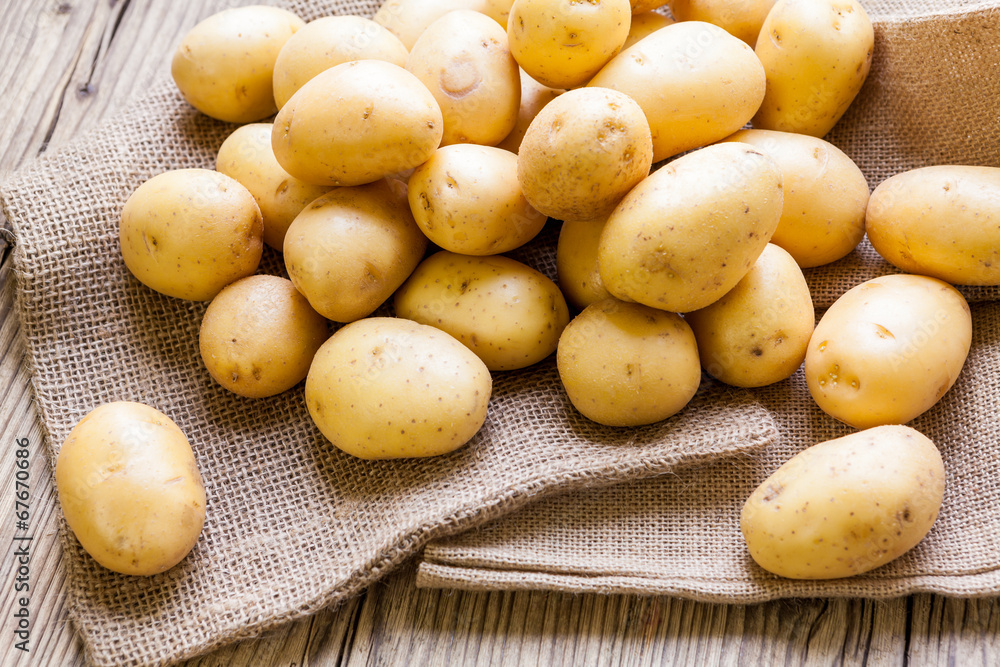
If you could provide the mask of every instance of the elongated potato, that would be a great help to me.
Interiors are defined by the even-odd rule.
[[[601,278],[598,261],[598,251],[601,235],[607,220],[599,218],[594,220],[574,221],[566,220],[561,227],[557,245],[556,260],[559,285],[568,302],[576,308],[581,310],[598,301],[611,297]]]

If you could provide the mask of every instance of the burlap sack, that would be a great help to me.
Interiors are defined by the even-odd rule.
[[[931,534],[913,552],[862,577],[826,582],[794,582],[769,575],[750,560],[739,532],[738,512],[746,497],[772,470],[807,445],[848,433],[848,429],[822,413],[810,399],[801,371],[790,380],[753,393],[776,417],[782,437],[766,449],[651,481],[633,482],[604,490],[573,493],[524,510],[484,528],[428,545],[418,572],[418,585],[472,588],[547,588],[555,590],[673,594],[702,600],[750,602],[790,596],[843,596],[888,597],[922,590],[969,597],[1000,593],[1000,520],[993,509],[1000,503],[1000,486],[996,474],[1000,452],[1000,302],[974,305],[974,339],[972,351],[958,383],[944,399],[912,425],[933,439],[942,450],[948,474],[944,508]],[[1000,2],[955,3],[932,11],[930,2],[865,2],[876,22],[876,50],[871,76],[858,100],[829,138],[855,159],[874,185],[895,172],[929,164],[954,163],[1000,166]],[[824,306],[862,279],[892,271],[866,243],[842,263],[807,271],[817,305]],[[962,290],[973,302],[997,299],[995,287]]]

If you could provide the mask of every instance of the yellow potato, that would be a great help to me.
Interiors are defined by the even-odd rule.
[[[517,177],[517,156],[499,148],[467,144],[458,144],[441,148],[426,162],[414,171],[408,182],[408,200],[416,223],[428,238],[443,249],[466,255],[489,255],[503,253],[525,244],[540,232],[547,218],[529,205],[522,192]]]
[[[556,258],[559,286],[569,303],[581,310],[592,304],[612,296],[603,285],[598,264],[598,248],[601,234],[606,223],[606,217],[594,220],[573,221],[569,220],[563,222],[558,239]]]
[[[103,567],[127,575],[152,575],[166,571],[178,564],[195,546],[205,521],[206,495],[192,450],[183,432],[169,417],[152,407],[135,402],[113,402],[99,406],[87,415],[73,428],[59,451],[55,468],[55,480],[61,506],[67,523],[83,548]]]
[[[496,147],[504,149],[517,154],[524,136],[531,122],[544,106],[554,99],[564,91],[560,89],[555,89],[544,86],[533,79],[519,68],[521,96],[517,119],[512,130]]]
[[[272,396],[287,390],[304,380],[315,352],[329,336],[327,321],[313,310],[307,301],[287,279],[268,275],[257,275],[244,278],[226,287],[212,300],[203,317],[199,339],[201,356],[210,374],[221,386],[239,395],[252,398]]]
[[[279,164],[292,175],[306,182],[321,185],[361,185],[413,168],[425,161],[439,145],[443,130],[441,110],[430,91],[413,75],[397,65],[377,60],[363,60],[341,64],[322,72],[302,86],[282,108],[275,119],[272,135],[272,147]]]
[[[468,442],[485,422],[493,381],[484,363],[464,346],[443,331],[407,320],[392,318],[370,318],[347,325],[336,332],[317,352],[306,381],[305,396],[309,413],[320,430],[336,447],[352,455],[367,459],[381,459],[434,456],[453,451]]]
[[[742,130],[725,139],[754,145],[775,160],[782,172],[784,199],[781,219],[771,241],[789,252],[802,268],[823,265],[842,258],[853,250],[865,235],[865,212],[870,197],[866,177],[853,161],[835,146],[821,139],[805,135],[768,130]]]
[[[512,370],[529,366],[547,357],[556,350],[559,336],[569,320],[568,308],[557,286],[542,274],[519,262],[502,256],[471,257],[441,251],[424,260],[395,295],[395,308],[398,316],[436,327],[454,336],[480,357],[491,371]]]
[[[676,413],[689,403],[699,387],[701,376],[697,346],[690,327],[680,316],[633,303],[627,303],[609,298],[590,305],[565,328],[558,343],[557,362],[559,375],[572,404],[587,418],[608,426],[638,426],[662,420]]]
[[[722,139],[743,127],[757,110],[765,93],[764,69],[750,47],[716,26],[704,22],[693,21],[673,24],[658,30],[617,55],[587,85],[614,89],[629,95],[638,103],[647,117],[652,136],[654,162]]]
[[[872,194],[868,207],[866,225],[870,242],[885,259],[904,271],[936,277],[951,283],[969,285],[1000,285],[1000,167],[934,166],[897,174],[881,183]]]
[[[766,72],[767,92],[753,120],[754,128],[793,132],[822,137],[836,124],[861,89],[870,69],[874,39],[873,26],[858,0],[778,0],[764,22],[755,50]]]
[[[687,312],[708,306],[736,286],[761,254],[779,222],[782,204],[781,173],[773,160],[755,148],[737,143],[723,143],[695,151],[662,167],[633,189],[612,213],[601,236],[598,252],[599,269],[605,288],[616,297],[673,312]]]
[[[810,392],[820,408],[832,416],[857,428],[906,423],[930,409],[955,384],[971,346],[971,317],[969,307],[962,295],[950,285],[928,276],[892,275],[870,280],[849,290],[828,309],[817,325],[806,354],[805,373]]]
[[[199,111],[219,120],[235,123],[249,123],[263,119],[277,112],[272,86],[274,66],[280,50],[291,36],[306,23],[290,12],[275,7],[248,6],[224,10],[200,22],[185,35],[173,57],[171,71],[174,80],[186,100]]]
[[[675,23],[672,19],[662,14],[652,11],[645,11],[641,13],[633,14],[628,35],[621,49],[623,51],[642,39],[659,29]]]
[[[640,107],[626,95],[612,90],[595,88],[584,88],[567,92],[546,105],[529,125],[518,154],[518,176],[524,195],[532,206],[545,215],[563,220],[570,219],[580,220],[607,216],[625,194],[648,175],[652,160],[652,148],[648,124]]]
[[[776,245],[768,244],[751,269],[735,287],[708,307],[685,314],[685,319],[691,327],[698,343],[699,358],[709,374],[725,383],[742,387],[759,387],[780,381],[792,375],[803,362],[814,325],[814,309],[808,286],[801,270],[791,255]]]
[[[406,69],[415,75],[431,92],[441,108],[444,122],[442,145],[460,143],[497,144],[512,131],[517,120],[520,101],[520,77],[517,64],[510,52],[503,28],[487,16],[473,11],[461,10],[451,12],[431,24],[413,46],[406,63]]]
[[[532,77],[544,85],[555,88],[569,88],[584,84],[600,70],[620,50],[628,35],[631,15],[631,5],[628,0],[591,0],[583,3],[578,0],[515,0],[511,8],[507,29],[511,52],[519,65]]]
[[[493,19],[502,27],[506,29],[508,18],[513,0],[385,0],[373,18],[375,22],[385,27],[400,39],[407,49],[412,49],[418,38],[432,23],[451,11],[462,10],[472,10],[486,15]]]
[[[651,11],[667,4],[667,0],[630,0],[633,21],[637,15],[648,13],[653,13]]]
[[[408,50],[397,37],[382,26],[369,19],[356,16],[343,15],[324,17],[308,23],[288,40],[281,49],[274,64],[273,81],[274,98],[279,110],[302,85],[327,69],[340,64],[356,60],[382,60],[401,67],[405,66]]]
[[[672,14],[677,21],[704,21],[721,27],[753,48],[757,40],[761,27],[776,0],[666,0]]]
[[[126,266],[140,282],[158,292],[174,297],[199,301],[211,300],[225,285],[255,272],[261,259],[263,248],[263,224],[260,211],[251,193],[234,179],[214,171],[202,169],[183,169],[161,173],[143,183],[127,200],[122,211],[119,233],[121,251]]]
[[[253,195],[263,217],[263,242],[281,252],[285,234],[290,224],[306,205],[330,190],[330,186],[319,186],[306,183],[288,174],[275,159],[271,145],[272,125],[268,123],[256,123],[239,127],[225,140],[220,148],[216,162],[217,171],[235,179]]]
[[[371,314],[403,283],[420,261],[426,248],[427,240],[414,221],[404,194],[396,191],[386,180],[371,184],[335,189],[310,204],[292,223],[285,238],[284,261],[291,281],[319,314],[338,322],[350,322]]]
[[[865,573],[897,558],[917,545],[932,528],[942,504],[945,486],[945,471],[940,453],[933,442],[909,426],[881,426],[811,446],[782,465],[750,495],[741,512],[741,528],[751,556],[764,569],[783,577],[799,579],[833,579]]]

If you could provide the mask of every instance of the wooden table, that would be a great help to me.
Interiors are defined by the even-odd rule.
[[[1000,607],[995,599],[963,601],[923,594],[885,602],[854,600],[796,600],[749,606],[703,604],[667,598],[557,594],[544,592],[480,593],[415,589],[412,564],[342,606],[193,661],[196,665],[461,665],[760,664],[898,665],[909,664],[1000,665]],[[0,0],[0,170],[14,169],[92,127],[166,71],[175,43],[200,19],[234,2],[215,0]],[[55,514],[56,500],[42,446],[13,299],[14,289],[9,241],[0,239],[0,509],[0,662],[4,665],[82,665],[82,646],[66,613],[64,582]],[[31,652],[27,656],[14,648],[16,563],[14,557],[14,439],[27,437],[31,451],[31,523],[35,537],[31,567]]]

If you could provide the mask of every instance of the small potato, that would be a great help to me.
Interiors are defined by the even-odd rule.
[[[897,558],[917,545],[931,529],[941,508],[945,487],[945,471],[940,453],[932,441],[910,427],[900,426],[881,426],[810,446],[782,465],[750,495],[741,512],[741,529],[752,558],[764,569],[779,576],[797,579],[830,579],[847,577],[867,572]]]
[[[308,183],[320,185],[361,185],[416,167],[430,157],[441,141],[443,126],[441,110],[430,91],[413,75],[397,65],[377,60],[363,60],[345,63],[326,70],[303,85],[282,108],[275,119],[272,135],[272,147],[279,164],[292,175]]]
[[[343,15],[323,17],[307,24],[290,38],[281,49],[274,64],[273,85],[275,101],[279,110],[302,85],[327,69],[340,64],[356,60],[382,60],[401,67],[405,66],[408,50],[396,36],[372,20],[356,16]]]
[[[753,120],[754,128],[793,132],[821,137],[828,133],[846,111],[860,90],[869,72],[874,42],[873,26],[858,0],[777,0],[764,22],[755,50],[766,72],[767,92]]]
[[[647,176],[652,162],[652,148],[649,127],[641,108],[626,95],[607,89],[585,88],[567,92],[551,102],[539,112],[527,130],[518,155],[518,178],[527,201],[542,214],[562,220],[582,220],[607,216],[627,192]]]
[[[211,376],[223,387],[244,397],[257,398],[276,395],[293,387],[305,378],[314,354],[329,336],[328,324],[324,318],[317,314],[289,280],[271,275],[255,275],[240,280],[226,287],[212,300],[203,317],[199,339],[201,356]]]
[[[557,286],[542,274],[519,262],[502,256],[470,257],[442,251],[424,260],[395,295],[395,308],[398,316],[436,327],[451,334],[479,356],[491,371],[513,370],[529,366],[547,357],[556,350],[559,336],[569,320],[568,308]]]
[[[931,276],[956,284],[971,285],[1000,285],[1000,167],[949,166],[916,169],[890,177],[875,189],[868,204],[866,225],[870,242],[885,259],[904,271]]]
[[[451,12],[431,24],[413,46],[406,63],[406,69],[415,75],[431,92],[441,108],[444,122],[442,145],[473,143],[493,146],[498,143],[512,131],[517,120],[520,101],[520,76],[517,64],[510,52],[503,28],[487,16],[473,11],[462,10]]]
[[[151,289],[169,296],[198,301],[211,300],[224,286],[255,272],[263,252],[263,225],[261,213],[251,193],[237,181],[221,173],[204,169],[183,169],[162,173],[143,183],[127,200],[122,211],[119,232],[121,252],[126,266],[138,280]]]
[[[865,235],[865,212],[870,198],[866,177],[853,161],[837,147],[821,139],[805,135],[767,130],[742,130],[725,139],[753,145],[774,159],[782,172],[784,199],[781,219],[770,242],[789,251],[801,268],[812,267],[836,261],[851,252]]]
[[[631,9],[634,21],[635,17],[643,14],[652,13],[652,11],[667,4],[667,0],[631,0]]]
[[[564,221],[559,234],[556,257],[559,286],[569,303],[581,310],[592,304],[611,296],[603,284],[600,274],[598,262],[598,248],[601,235],[607,219],[578,221]]]
[[[575,0],[515,0],[511,8],[507,28],[511,52],[519,65],[533,78],[544,85],[554,88],[570,88],[584,84],[618,53],[627,37],[630,25],[631,7],[629,0],[594,0],[586,2]]]
[[[278,8],[265,6],[248,6],[224,10],[209,17],[198,24],[185,35],[172,60],[171,72],[174,80],[186,100],[198,110],[213,118],[233,123],[249,123],[268,117],[277,111],[272,86],[274,66],[280,50],[295,32],[305,26],[305,22],[290,12]]]
[[[716,26],[704,22],[692,21],[673,24],[657,30],[618,55],[596,74],[587,85],[615,89],[630,96],[639,104],[648,119],[653,145],[653,161],[658,162],[674,155],[718,141],[743,127],[757,110],[765,93],[764,69],[750,47]]]
[[[347,325],[336,332],[317,352],[306,381],[305,398],[310,415],[325,437],[343,452],[365,459],[385,459],[434,456],[450,452],[462,446],[476,434],[485,421],[493,381],[484,363],[463,345],[443,331],[407,320],[392,318],[370,318]]]
[[[698,343],[699,356],[707,372],[720,381],[740,387],[759,387],[778,382],[792,375],[803,362],[815,321],[814,309],[809,289],[801,270],[791,255],[776,245],[768,244],[751,269],[733,289],[708,307],[685,314],[685,319],[691,327]]]
[[[103,567],[126,575],[154,575],[173,568],[193,549],[203,528],[206,514],[206,494],[193,452],[183,432],[169,417],[154,408],[136,402],[113,402],[99,406],[89,413],[70,431],[57,456],[55,478],[60,503],[67,523],[83,548]]]
[[[736,286],[764,250],[779,221],[782,205],[781,173],[774,161],[754,147],[726,142],[695,151],[661,167],[628,194],[610,216],[600,239],[598,254],[599,269],[605,288],[614,296],[672,312],[687,312],[708,306]]]
[[[525,244],[540,232],[547,218],[530,206],[522,193],[517,177],[517,156],[499,148],[466,144],[442,147],[412,173],[408,185],[408,200],[416,223],[428,238],[443,249],[466,255],[489,255],[503,253]]]
[[[663,420],[679,411],[690,402],[699,387],[701,376],[697,346],[690,327],[680,316],[633,303],[626,303],[610,298],[590,305],[565,328],[558,343],[557,362],[559,375],[572,404],[587,418],[607,426],[639,426]]]
[[[523,70],[519,69],[521,96],[517,119],[512,130],[496,147],[504,149],[517,154],[524,136],[531,122],[544,106],[561,94],[563,90],[550,88],[539,83],[526,74]]]
[[[645,11],[638,14],[633,14],[628,35],[621,49],[623,51],[642,39],[659,29],[675,23],[672,19],[659,13],[652,11]]]
[[[236,180],[252,194],[261,212],[263,221],[263,242],[281,252],[285,235],[290,224],[306,205],[330,190],[330,186],[319,186],[306,183],[288,174],[275,159],[271,145],[272,125],[268,123],[256,123],[239,127],[225,140],[220,148],[216,162],[216,170]]]
[[[676,21],[703,21],[719,26],[751,47],[755,45],[763,23],[776,0],[668,0],[667,4]]]
[[[969,307],[962,295],[950,285],[930,277],[906,275],[890,275],[870,280],[849,290],[828,309],[816,327],[806,353],[805,374],[810,392],[820,408],[832,416],[856,428],[909,422],[932,407],[955,383],[967,357],[971,343],[971,317]]]
[[[385,27],[400,39],[407,49],[412,49],[418,38],[431,24],[451,11],[462,10],[476,11],[493,19],[506,30],[510,10],[513,0],[385,0],[373,18],[375,22]]]

